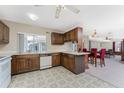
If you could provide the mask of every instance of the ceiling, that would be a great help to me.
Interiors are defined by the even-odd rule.
[[[0,19],[4,19],[21,23],[23,23],[40,26],[42,27],[54,29],[61,31],[66,31],[76,26],[82,26],[86,31],[84,32],[89,32],[87,33],[94,31],[95,28],[98,33],[105,33],[112,32],[114,36],[123,37],[124,37],[124,6],[110,5],[109,6],[105,5],[88,5],[74,6],[79,9],[80,9],[80,13],[79,14],[75,14],[67,9],[65,9],[62,11],[59,19],[55,19],[55,14],[56,6],[54,5],[42,5],[39,7],[35,7],[32,5],[1,5],[0,8]],[[38,16],[39,18],[38,20],[34,21],[30,19],[27,15],[28,13],[32,13]]]

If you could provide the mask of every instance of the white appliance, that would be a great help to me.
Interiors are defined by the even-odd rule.
[[[77,43],[76,42],[72,42],[71,47],[72,51],[77,51]]]
[[[0,57],[0,88],[7,88],[11,81],[11,57]]]
[[[42,55],[41,53],[40,62],[40,69],[44,69],[52,67],[52,56],[50,55]]]

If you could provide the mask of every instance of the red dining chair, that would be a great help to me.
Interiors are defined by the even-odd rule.
[[[95,66],[96,68],[97,59],[96,61],[97,55],[97,48],[91,48],[91,55],[90,53],[91,63],[92,61],[94,65],[95,62]]]
[[[97,55],[97,58],[101,59],[100,60],[100,64],[102,68],[102,63],[105,67],[105,62],[104,58],[105,60],[106,49],[101,49],[100,54],[101,55]],[[96,62],[96,64],[97,64],[97,63]]]
[[[87,52],[87,49],[85,48],[83,48],[83,52]]]

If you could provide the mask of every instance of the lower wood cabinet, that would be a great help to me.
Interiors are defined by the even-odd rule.
[[[40,68],[40,56],[38,54],[34,54],[30,55],[31,54],[27,55],[16,55],[12,56],[12,60],[11,69],[12,74],[17,74],[30,71],[35,70],[41,69]]]
[[[74,72],[75,68],[75,56],[73,55],[66,54],[62,54],[62,59],[63,59],[61,63],[62,65],[63,66],[69,70],[73,72]]]
[[[52,66],[59,66],[60,64],[60,60],[61,62],[60,55],[61,57],[60,53],[55,53],[57,54],[52,54]]]
[[[68,58],[69,70],[73,72],[75,68],[75,56],[73,55],[68,55]]]

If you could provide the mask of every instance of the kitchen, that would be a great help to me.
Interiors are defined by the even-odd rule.
[[[19,37],[20,33],[21,35],[25,32],[18,32],[18,30],[22,30],[24,31],[29,29],[30,30],[31,26],[28,25],[27,24],[27,29],[25,24],[21,24],[4,20],[2,21],[0,21],[1,24],[6,26],[10,29],[5,32],[8,32],[8,36],[4,36],[2,37],[7,37],[7,40],[8,42],[1,41],[1,45],[0,47],[3,48],[3,49],[0,49],[4,52],[1,52],[1,56],[10,55],[8,58],[4,57],[8,60],[9,66],[9,71],[10,69],[12,70],[8,73],[12,75],[12,76],[18,74],[32,71],[45,69],[58,66],[62,66],[64,67],[75,74],[79,74],[84,72],[85,70],[85,64],[84,60],[83,62],[81,61],[85,59],[85,55],[87,55],[90,53],[76,52],[79,51],[81,49],[82,45],[82,39],[83,29],[79,27],[77,27],[68,31],[65,33],[49,32],[44,32],[46,31],[42,32],[47,35],[46,39],[47,41],[45,42],[49,43],[49,44],[45,50],[41,52],[36,50],[35,52],[33,49],[33,52],[28,50],[29,51],[25,51],[24,48],[17,47],[20,45],[20,47],[21,45],[25,46],[25,45],[21,43],[25,43],[23,42],[25,41],[21,42],[22,40],[27,40],[23,38],[23,39]],[[5,52],[3,51],[6,46],[8,48],[11,50]],[[10,75],[9,74],[8,84],[8,86],[11,81]],[[51,48],[51,45],[54,49],[55,46],[54,52],[53,49],[51,49],[48,49],[49,46]],[[1,83],[1,87],[7,87],[7,83],[6,85],[2,85]],[[1,33],[2,31],[3,33],[2,27],[1,29],[2,26],[0,28]],[[16,37],[12,36],[13,34],[14,33]],[[37,35],[37,32],[39,31],[36,31],[35,35]],[[20,42],[20,44],[18,43],[16,42],[18,41],[20,41]],[[5,58],[1,58],[1,63],[3,59]],[[12,50],[17,50],[16,49],[20,51],[14,51]],[[65,47],[67,48],[63,49],[61,49]],[[67,43],[65,46],[64,43]],[[15,32],[11,32],[14,31],[15,29]],[[8,25],[5,25],[6,23]],[[35,30],[34,28],[33,30]],[[13,39],[14,37],[15,39]],[[21,39],[19,40],[17,39]],[[16,40],[14,41],[12,40]],[[72,43],[73,42],[75,43]],[[68,50],[65,50],[66,49]],[[29,28],[28,27],[29,26]]]
[[[123,53],[124,49],[122,45],[124,44],[124,39],[122,43],[123,35],[123,31],[119,30],[120,32],[111,31],[111,26],[109,30],[107,23],[104,23],[106,16],[111,16],[112,15],[111,11],[114,11],[114,14],[118,14],[121,15],[123,8],[123,6],[92,6],[64,5],[66,6],[58,5],[60,6],[52,5],[41,6],[33,5],[24,5],[11,6],[8,5],[4,6],[0,6],[0,67],[0,87],[13,88],[67,88],[72,87],[70,88],[99,87],[123,87],[124,85],[123,78],[122,74],[117,72],[123,71],[124,66],[122,60],[123,62],[124,57]],[[102,11],[106,11],[106,15],[101,17],[95,16],[92,18],[92,10],[94,15],[99,14],[105,15]],[[113,29],[114,25],[113,19],[109,18],[110,25],[113,23],[112,29]],[[92,19],[103,21],[103,23],[100,24]],[[43,13],[40,11],[45,11],[43,10],[49,11]],[[115,12],[114,9],[120,10]],[[57,12],[53,11],[60,11],[63,13]],[[70,10],[74,8],[77,10]],[[119,83],[114,82],[118,81]],[[108,76],[109,78],[105,77]]]

